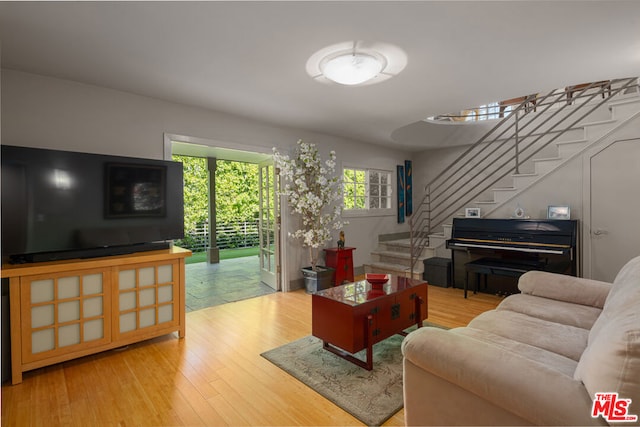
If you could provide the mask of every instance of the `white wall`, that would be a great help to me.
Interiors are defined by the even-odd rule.
[[[268,152],[274,146],[283,151],[290,150],[300,138],[317,144],[324,156],[332,149],[336,151],[339,163],[386,169],[395,172],[395,166],[410,158],[406,152],[291,128],[279,127],[241,117],[90,85],[11,70],[3,69],[1,74],[2,144],[162,159],[164,155],[164,133],[183,135],[214,141],[223,141],[227,147],[242,149],[262,147]],[[350,219],[350,224],[345,227],[348,245],[358,248],[354,253],[354,265],[359,266],[370,261],[370,251],[376,247],[378,235],[406,231],[406,225],[397,225],[395,216]],[[291,280],[302,277],[299,271],[306,259],[296,242],[286,241],[293,250],[287,268]]]

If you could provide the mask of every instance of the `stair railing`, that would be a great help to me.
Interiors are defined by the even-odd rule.
[[[410,236],[411,275],[413,276],[415,265],[422,252],[429,244],[429,235],[454,215],[464,206],[480,196],[509,174],[518,173],[521,165],[553,143],[596,110],[609,101],[605,95],[614,96],[638,85],[637,77],[588,84],[570,92],[566,89],[556,89],[536,98],[536,104],[531,109],[531,98],[528,97],[464,152],[426,185],[424,196],[415,207],[413,215],[409,218]],[[601,100],[594,102],[601,95]],[[574,106],[577,101],[582,101]]]

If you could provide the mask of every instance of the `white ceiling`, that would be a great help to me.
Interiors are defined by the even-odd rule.
[[[424,139],[401,129],[428,116],[461,110],[468,107],[583,82],[640,75],[640,0],[622,1],[446,1],[374,2],[370,1],[234,2],[0,2],[0,39],[2,43],[2,67],[63,78],[249,117],[256,120],[412,150],[441,146],[442,132],[430,132],[426,125]],[[326,46],[353,40],[394,44],[407,54],[407,67],[398,75],[382,83],[358,87],[322,84],[311,79],[304,68],[311,54]]]

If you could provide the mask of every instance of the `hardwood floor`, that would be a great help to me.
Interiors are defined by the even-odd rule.
[[[76,425],[144,426],[151,425],[181,426],[214,425],[253,426],[280,425],[362,425],[359,421],[260,356],[262,352],[310,334],[311,330],[311,296],[302,291],[278,293],[187,313],[187,331],[185,340],[173,334],[130,346],[25,373],[23,383],[13,386],[6,384],[2,386],[1,426]],[[461,290],[431,286],[429,290],[428,320],[449,327],[464,326],[478,314],[495,307],[502,298],[485,294],[471,295],[465,301]],[[384,424],[391,426],[405,425],[402,410]]]

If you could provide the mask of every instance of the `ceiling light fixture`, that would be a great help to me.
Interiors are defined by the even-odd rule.
[[[370,43],[359,41],[348,41],[326,47],[314,53],[307,62],[306,67],[307,73],[316,81],[328,84],[335,84],[355,86],[362,86],[382,82],[396,75],[404,69],[407,63],[406,54],[400,49],[392,45],[381,43]]]
[[[357,85],[368,81],[374,78],[382,71],[384,66],[383,61],[372,55],[353,52],[331,57],[321,62],[320,67],[322,72],[325,77],[337,83],[345,85]]]

